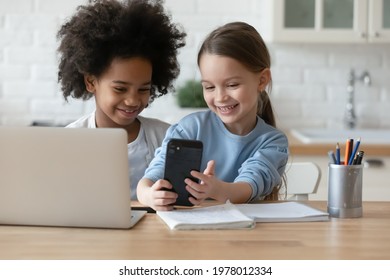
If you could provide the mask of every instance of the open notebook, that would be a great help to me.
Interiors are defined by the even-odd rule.
[[[128,173],[127,134],[123,129],[102,128],[98,129],[46,127],[12,127],[2,126],[0,132],[0,224],[19,225],[80,227],[115,228],[131,228],[147,211],[131,211],[130,198],[130,185]]]
[[[222,204],[206,207],[197,207],[190,209],[179,209],[172,211],[157,211],[157,215],[168,225],[170,229],[177,230],[204,229],[249,229],[254,227],[257,222],[303,222],[328,221],[330,217],[328,213],[297,202],[289,201],[291,202],[260,203],[258,204],[232,204],[229,202]]]

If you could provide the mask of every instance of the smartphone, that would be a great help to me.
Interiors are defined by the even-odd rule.
[[[175,205],[186,206],[194,206],[189,200],[190,194],[185,188],[186,184],[184,181],[187,177],[196,182],[198,182],[198,180],[190,175],[191,170],[200,171],[203,149],[203,143],[197,140],[177,139],[173,138],[168,142],[167,147],[165,164],[164,179],[170,182],[173,187],[172,191],[176,192],[178,195]]]

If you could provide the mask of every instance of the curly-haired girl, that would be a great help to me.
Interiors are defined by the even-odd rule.
[[[63,24],[57,34],[60,44],[58,50],[60,57],[58,77],[66,101],[70,97],[86,100],[94,96],[96,107],[95,111],[66,126],[96,128],[103,127],[124,128],[128,134],[128,149],[132,195],[132,199],[136,199],[136,186],[153,156],[155,150],[161,143],[169,124],[157,120],[138,116],[155,98],[166,94],[173,89],[173,82],[179,73],[179,65],[177,59],[178,49],[185,45],[185,32],[181,30],[177,24],[172,23],[170,17],[164,9],[161,0],[129,0],[125,1],[113,0],[89,0],[88,4],[79,6],[76,12],[68,21]]]

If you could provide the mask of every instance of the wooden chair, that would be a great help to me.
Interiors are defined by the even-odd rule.
[[[317,192],[318,187],[321,177],[321,171],[318,165],[312,162],[291,162],[286,167],[286,174],[287,196],[288,200],[309,200],[309,194],[313,194]]]

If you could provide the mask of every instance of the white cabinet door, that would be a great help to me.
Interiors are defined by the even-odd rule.
[[[368,28],[369,28],[368,37],[369,42],[390,42],[390,0],[371,0],[369,3],[369,8],[370,14]]]
[[[273,28],[271,34],[268,39],[274,42],[279,42],[348,43],[390,42],[390,29],[389,25],[390,11],[390,0],[273,0],[272,12],[273,16],[272,23]]]

